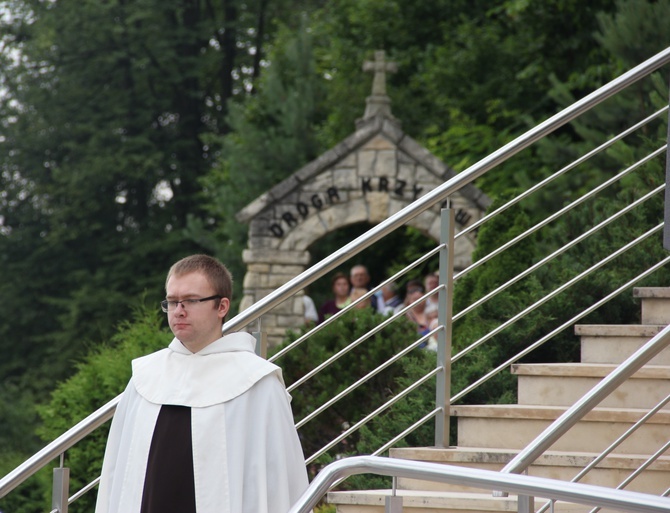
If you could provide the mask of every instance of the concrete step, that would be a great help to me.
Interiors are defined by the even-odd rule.
[[[390,457],[497,471],[501,470],[519,452],[502,449],[457,446],[448,448],[425,447],[421,448],[403,448],[391,449]],[[599,455],[592,453],[548,451],[537,460],[528,470],[528,475],[565,481],[570,481]],[[615,488],[621,484],[631,473],[644,464],[648,455],[609,455],[579,481],[583,483]],[[670,478],[670,457],[663,456],[653,463],[648,470],[632,482],[626,489],[660,495],[667,489]],[[457,485],[418,480],[399,478],[397,488],[417,491],[482,492],[478,489]]]
[[[457,417],[458,446],[516,449],[521,449],[533,440],[568,408],[557,406],[508,405],[456,405],[451,407],[451,415]],[[612,408],[597,408],[585,416],[551,447],[552,450],[572,452],[601,452],[628,429],[648,411]],[[670,411],[660,411],[650,419],[616,449],[617,454],[652,454],[667,441],[670,430]]]
[[[398,490],[396,495],[402,497],[403,507],[403,513],[474,513],[497,512],[514,512],[518,510],[516,495],[505,498],[492,497],[492,493],[438,492],[407,490]],[[337,506],[337,513],[385,513],[384,507],[386,499],[392,495],[392,490],[369,490],[365,491],[353,491],[331,492],[327,495],[327,502]],[[562,513],[588,513],[592,508],[576,504],[557,502],[554,507],[554,511]],[[535,501],[535,510],[547,501],[540,498]]]
[[[581,348],[581,363],[611,363],[620,364],[663,329],[665,325],[653,324],[655,325],[575,325],[575,334],[580,336]],[[651,360],[649,364],[660,365],[670,365],[670,348],[667,348]]]
[[[518,403],[522,405],[570,406],[618,367],[614,364],[558,363],[560,364],[514,364],[511,368],[512,373],[518,375]],[[647,365],[636,373],[605,399],[599,406],[615,408],[653,408],[670,394],[670,366],[659,366]],[[668,404],[663,409],[670,409]]]
[[[633,297],[641,299],[641,324],[659,324],[666,325],[670,324],[670,288],[666,287],[639,287],[633,289]]]

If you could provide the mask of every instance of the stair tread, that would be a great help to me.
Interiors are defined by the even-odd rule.
[[[670,287],[633,287],[633,297],[638,298],[670,298]]]
[[[516,511],[517,498],[515,494],[508,497],[494,497],[490,491],[483,491],[482,493],[470,492],[435,491],[413,490],[403,490],[397,489],[395,495],[403,497],[403,505],[407,507],[416,506],[450,509],[467,506],[467,509],[478,509],[482,507],[496,511],[501,511],[501,505],[506,505],[503,510]],[[349,504],[362,505],[384,505],[385,499],[393,494],[392,489],[379,489],[375,490],[337,491],[327,493],[327,503],[345,505]]]
[[[452,405],[450,409],[451,415],[457,417],[480,417],[484,418],[491,417],[513,419],[542,420],[554,420],[567,410],[568,406],[552,406],[505,404],[495,404],[493,405]],[[618,408],[596,408],[584,416],[583,421],[610,422],[635,422],[650,410],[646,409]],[[665,424],[670,422],[670,411],[661,410],[649,419],[647,423]]]
[[[521,451],[514,449],[458,446],[458,447],[443,448],[435,447],[399,448],[391,449],[390,454],[394,458],[452,464],[506,464]],[[533,465],[544,465],[574,467],[584,467],[599,455],[599,453],[570,451],[546,451]],[[637,468],[648,459],[650,455],[638,454],[626,454],[614,453],[609,455],[599,464],[597,468]],[[654,469],[670,470],[670,456],[660,456],[653,465]]]
[[[414,506],[421,508],[442,508],[446,510],[501,511],[517,511],[517,495],[510,493],[508,497],[495,497],[490,490],[479,492],[437,491],[414,490],[396,489],[396,495],[403,498],[403,506],[407,508]],[[340,491],[328,492],[326,501],[331,504],[348,505],[375,506],[384,505],[385,499],[393,494],[392,489],[378,489],[374,490]],[[557,501],[554,505],[554,509],[564,512],[577,511],[589,511],[591,507],[579,504]],[[547,499],[537,498],[538,504],[544,504]]]
[[[572,362],[570,363],[547,363],[525,364],[513,364],[511,367],[512,374],[527,376],[552,376],[585,377],[601,378],[607,376],[619,366],[617,364],[609,363],[586,363]],[[653,378],[662,379],[666,379],[670,378],[670,366],[664,365],[646,365],[632,376],[631,379],[649,379]]]
[[[608,324],[606,325],[574,325],[575,335],[584,336],[620,337],[653,337],[663,330],[668,325],[662,324],[647,324],[625,325]]]

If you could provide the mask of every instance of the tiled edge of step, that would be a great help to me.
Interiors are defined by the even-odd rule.
[[[397,490],[395,495],[402,497],[403,507],[403,513],[428,512],[443,510],[451,513],[466,512],[517,512],[517,497],[513,495],[504,498],[498,497],[493,497],[491,491],[485,491],[481,493],[459,492],[446,492],[407,490]],[[366,490],[364,491],[350,491],[330,492],[327,496],[327,503],[338,505],[338,513],[384,512],[385,499],[393,494],[391,490]],[[563,513],[587,513],[591,508],[577,504],[559,502],[554,504],[554,511],[559,511]],[[543,505],[547,499],[537,498],[536,505]]]
[[[666,325],[656,324],[648,325],[576,325],[574,329],[576,335],[580,337],[580,362],[585,363],[613,363],[620,364],[652,338],[664,329]],[[660,365],[670,365],[670,347],[665,349],[649,363]]]

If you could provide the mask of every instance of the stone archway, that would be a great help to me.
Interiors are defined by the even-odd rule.
[[[453,176],[455,172],[400,130],[400,123],[390,114],[390,103],[379,75],[384,73],[383,55],[378,52],[374,83],[372,96],[368,97],[365,115],[352,135],[262,195],[239,212],[238,221],[249,223],[249,243],[242,256],[248,268],[243,283],[242,309],[246,308],[305,270],[310,263],[309,247],[327,234],[356,223],[377,224]],[[270,344],[280,341],[288,328],[300,326],[303,321],[302,298],[297,297],[284,303],[263,317],[263,330],[267,332]],[[466,227],[482,217],[491,200],[473,186],[467,186],[451,199],[452,206],[457,212],[457,227]],[[439,207],[433,207],[409,223],[429,237],[439,241],[440,227]],[[470,235],[457,239],[455,268],[463,268],[469,264],[475,244],[474,238]]]

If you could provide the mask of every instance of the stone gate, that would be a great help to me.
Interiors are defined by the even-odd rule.
[[[341,228],[358,223],[377,224],[455,175],[451,169],[401,130],[399,121],[392,116],[385,85],[385,73],[396,69],[394,64],[385,62],[383,51],[377,51],[373,62],[365,62],[363,69],[374,72],[372,95],[367,98],[364,117],[359,119],[354,133],[243,208],[237,215],[238,220],[249,224],[248,248],[242,253],[247,269],[243,284],[243,297],[240,309],[246,308],[306,269],[311,263],[308,248],[322,237]],[[301,297],[294,297],[263,317],[263,331],[267,332],[270,345],[282,340],[286,329],[299,327],[303,322],[303,307]],[[489,198],[473,186],[468,186],[451,198],[451,205],[456,211],[457,231],[481,218],[490,203]],[[439,241],[440,233],[439,206],[426,211],[409,223],[430,238]],[[474,236],[468,235],[458,239],[455,248],[455,269],[462,269],[471,262],[471,254],[475,246]]]

